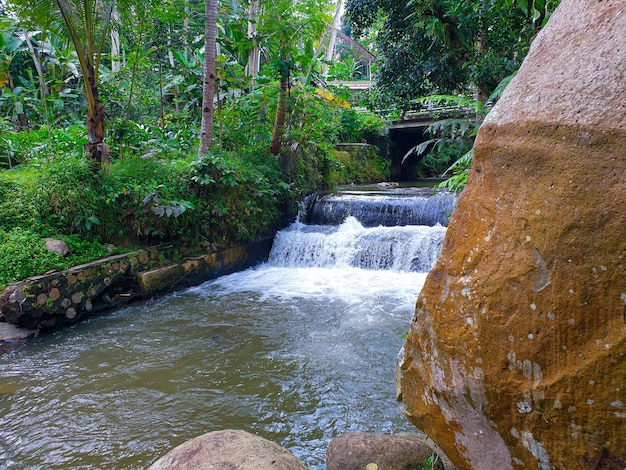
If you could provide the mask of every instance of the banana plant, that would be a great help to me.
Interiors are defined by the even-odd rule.
[[[12,2],[19,16],[31,21],[43,29],[52,31],[69,39],[77,55],[84,82],[83,90],[87,106],[86,123],[88,140],[87,149],[98,168],[103,161],[108,160],[108,148],[104,142],[105,134],[104,122],[105,118],[104,108],[100,101],[98,89],[98,78],[103,50],[108,37],[115,0],[16,0]]]
[[[16,91],[16,87],[14,78],[11,74],[10,68],[14,58],[20,53],[27,50],[23,39],[19,38],[15,33],[19,28],[16,22],[12,18],[4,16],[0,18],[0,26],[2,30],[0,34],[0,92],[0,105],[4,102],[9,102],[12,104],[11,109],[17,115],[18,129],[27,128],[29,124],[27,116],[24,110],[23,101],[19,99],[20,89]]]

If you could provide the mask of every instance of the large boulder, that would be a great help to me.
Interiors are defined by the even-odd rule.
[[[536,39],[520,71],[481,127],[474,149],[474,160],[468,184],[451,219],[441,257],[429,275],[418,301],[397,373],[399,396],[408,419],[428,434],[459,467],[467,469],[556,469],[625,468],[626,452],[626,1],[564,0]]]
[[[290,452],[277,444],[255,435],[239,430],[225,430],[211,432],[186,442],[175,448],[150,466],[147,470],[295,470],[308,470],[305,466]]]

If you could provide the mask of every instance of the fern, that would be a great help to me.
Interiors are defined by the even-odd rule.
[[[445,189],[457,193],[462,191],[467,183],[468,175],[471,164],[473,153],[473,149],[465,154],[450,166],[444,173],[444,176],[452,171],[452,176],[435,186],[435,189]]]

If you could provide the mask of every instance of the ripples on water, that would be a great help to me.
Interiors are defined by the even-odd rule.
[[[394,362],[426,274],[363,270],[356,268],[290,268],[265,266],[239,273],[143,305],[124,309],[31,341],[19,350],[0,358],[0,469],[143,469],[176,445],[209,431],[231,428],[243,429],[274,441],[294,452],[310,469],[323,469],[326,446],[338,434],[354,431],[385,433],[415,430],[400,413],[394,397]]]

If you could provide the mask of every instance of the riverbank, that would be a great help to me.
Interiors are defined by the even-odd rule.
[[[188,247],[169,245],[151,247],[125,254],[113,256],[57,272],[32,277],[12,284],[0,293],[0,352],[5,352],[24,343],[29,338],[37,335],[42,331],[73,324],[99,313],[197,284],[256,265],[266,260],[271,249],[273,237],[268,237],[255,242],[220,249],[206,248],[204,252],[191,255]]]

